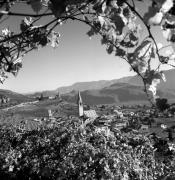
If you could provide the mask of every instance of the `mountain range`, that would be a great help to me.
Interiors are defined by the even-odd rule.
[[[103,80],[87,82],[79,82],[72,84],[74,85],[60,87],[54,90],[50,90],[46,91],[38,92],[30,94],[28,95],[31,97],[33,97],[40,96],[42,92],[44,96],[53,96],[58,94],[58,93],[62,94],[66,94],[71,92],[72,91],[81,91],[92,90],[101,89],[109,86],[115,83],[126,83],[133,77],[131,76],[127,76],[129,77],[124,77],[119,79],[107,80]]]
[[[82,99],[83,97],[83,102],[90,105],[101,104],[111,104],[116,103],[120,104],[129,103],[137,103],[135,104],[148,102],[145,94],[143,90],[143,84],[141,80],[138,76],[127,76],[129,77],[124,77],[119,79],[109,80],[104,80],[88,82],[79,82],[74,84],[70,86],[60,87],[54,90],[50,91],[37,92],[32,94],[25,95],[26,98],[31,98],[36,97],[41,95],[41,93],[45,96],[54,96],[60,93],[62,97],[66,100],[70,102],[76,102],[77,96],[77,91],[81,91]],[[158,87],[158,96],[166,98],[170,101],[174,102],[175,100],[175,79],[174,81],[175,74],[175,70],[168,70],[164,72],[167,79],[166,83],[162,81]],[[1,95],[1,90],[0,93]]]

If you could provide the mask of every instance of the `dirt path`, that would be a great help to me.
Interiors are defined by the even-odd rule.
[[[27,102],[21,103],[17,105],[9,107],[2,109],[0,110],[8,111],[8,110],[20,107],[23,107],[27,105],[34,104],[38,103],[40,101],[33,101],[31,102]]]

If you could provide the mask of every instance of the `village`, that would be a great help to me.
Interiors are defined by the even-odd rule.
[[[101,128],[110,127],[117,131],[119,130],[127,133],[133,131],[136,133],[144,135],[149,137],[153,135],[161,139],[165,140],[169,142],[175,142],[175,128],[174,111],[170,111],[160,112],[155,108],[151,108],[145,105],[124,105],[122,106],[105,104],[107,105],[98,105],[90,106],[84,103],[79,91],[77,94],[77,104],[75,105],[68,103],[66,104],[62,99],[60,95],[53,98],[47,98],[47,99],[43,97],[40,101],[48,101],[46,100],[52,101],[56,98],[59,99],[60,104],[58,109],[48,109],[48,116],[40,118],[34,118],[29,120],[21,121],[21,123],[17,124],[18,129],[24,130],[32,130],[42,126],[48,126],[52,127],[59,124],[59,125],[67,121],[76,119],[80,119],[84,127],[88,124],[93,124]]]

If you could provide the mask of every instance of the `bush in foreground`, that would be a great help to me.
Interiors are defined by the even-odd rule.
[[[155,159],[154,146],[149,139],[141,135],[132,133],[122,133],[109,127],[97,127],[92,124],[90,124],[84,127],[78,118],[76,122],[68,121],[63,125],[57,126],[50,128],[39,128],[41,129],[28,132],[27,131],[21,132],[18,130],[11,127],[1,127],[0,136],[0,171],[1,179],[65,179],[78,179],[93,180],[97,179],[133,180],[158,179],[174,173],[173,169],[175,169],[175,162],[173,159],[165,161]]]

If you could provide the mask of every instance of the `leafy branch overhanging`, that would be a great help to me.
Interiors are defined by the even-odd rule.
[[[165,0],[160,2],[156,2],[152,0],[146,2],[141,0],[75,0],[68,0],[64,1],[58,0],[13,0],[9,1],[0,1],[0,18],[3,23],[11,16],[19,16],[24,17],[20,25],[20,32],[14,32],[9,29],[3,29],[0,38],[0,81],[3,83],[9,72],[17,76],[18,71],[22,66],[22,60],[25,55],[31,51],[50,44],[53,48],[58,47],[60,34],[54,29],[70,20],[82,22],[88,25],[90,29],[87,33],[90,37],[94,35],[101,35],[101,44],[106,45],[106,49],[109,54],[113,54],[130,64],[131,69],[135,71],[142,80],[144,85],[144,90],[151,104],[154,105],[154,101],[157,96],[156,91],[156,87],[160,80],[165,80],[164,75],[160,68],[164,64],[168,64],[174,67],[173,63],[175,56],[174,49],[175,35],[174,31],[175,27],[174,8],[173,0]],[[152,26],[159,26],[164,36],[167,41],[168,45],[159,48],[158,43],[152,32]],[[15,12],[15,5],[21,3],[26,4],[27,7],[31,6],[34,12],[32,13],[25,13]],[[38,26],[36,24],[46,17],[50,17],[45,24]],[[148,6],[148,12],[141,13],[138,8],[143,6]],[[145,29],[147,35],[144,39],[140,35],[141,30]],[[160,53],[165,49],[171,50],[171,54],[166,55]],[[155,61],[159,61],[157,67],[153,67],[152,65]]]

